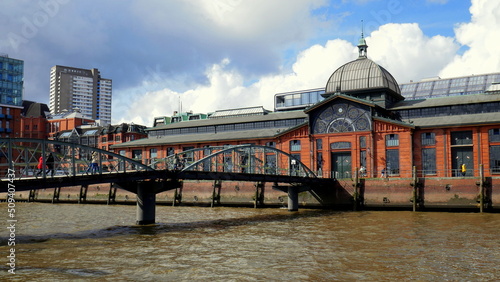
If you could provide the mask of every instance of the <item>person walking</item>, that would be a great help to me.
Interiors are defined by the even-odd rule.
[[[38,162],[37,166],[38,172],[37,170],[36,176],[39,176],[42,172],[44,169],[44,163],[43,156],[40,156]]]
[[[363,166],[362,165],[359,171],[361,177],[365,177],[366,175],[366,168]]]
[[[99,169],[98,163],[99,157],[98,159],[98,154],[97,152],[93,152],[91,156],[91,163],[90,163],[88,168],[87,171],[88,173],[89,171],[93,174],[96,173]]]
[[[462,176],[465,176],[466,174],[467,169],[465,164],[463,163],[461,166],[461,172]]]
[[[46,173],[48,175],[50,171],[52,178],[54,175],[54,158],[52,154],[53,153],[49,153],[49,154],[46,161],[46,165],[48,169]]]

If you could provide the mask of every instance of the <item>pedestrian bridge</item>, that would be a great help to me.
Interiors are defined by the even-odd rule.
[[[333,185],[335,179],[319,178],[299,160],[291,155],[275,148],[257,145],[242,145],[198,148],[184,151],[161,158],[137,158],[133,159],[115,153],[84,145],[50,140],[19,138],[0,138],[0,174],[2,178],[0,192],[21,191],[72,186],[85,186],[102,183],[114,183],[122,188],[138,195],[138,202],[147,198],[154,203],[151,197],[163,191],[182,188],[182,180],[249,181],[260,183],[270,182],[274,183],[273,188],[289,193],[289,209],[296,210],[298,205],[298,192],[309,191],[321,202],[320,190]],[[138,222],[150,222],[147,220],[138,220]]]

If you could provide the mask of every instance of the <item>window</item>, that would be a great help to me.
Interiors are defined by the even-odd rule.
[[[492,174],[500,174],[500,146],[491,146],[490,149],[490,169]]]
[[[132,150],[132,158],[135,159],[141,159],[142,157],[142,150]]]
[[[122,141],[121,140],[121,136],[120,135],[116,135],[115,137],[115,141],[118,142]]]
[[[188,162],[192,162],[194,159],[194,152],[188,152],[183,155],[185,160]],[[186,146],[188,147],[183,147],[183,151],[188,151],[194,149],[194,147],[192,146]]]
[[[276,146],[276,142],[267,142],[265,145],[265,146],[275,148]]]
[[[360,166],[363,166],[366,170],[367,165],[366,162],[366,150],[361,150],[360,153]]]
[[[266,174],[276,174],[276,155],[274,154],[267,154],[265,157],[265,170]]]
[[[388,147],[395,146],[399,146],[399,138],[398,134],[390,134],[386,135],[386,146]]]
[[[423,146],[430,145],[435,145],[435,133],[433,132],[429,132],[427,133],[422,133],[421,137],[421,141]]]
[[[472,131],[460,131],[456,132],[452,132],[451,135],[451,145],[472,145]]]
[[[366,148],[366,136],[362,136],[359,138],[360,146],[362,148]]]
[[[175,154],[175,151],[173,147],[168,147],[167,150],[167,156],[170,156]]]
[[[107,137],[102,137],[101,140],[102,143],[106,143],[107,141]]]
[[[291,140],[290,143],[290,151],[300,151],[301,149],[301,147],[300,140]]]
[[[298,175],[300,168],[300,163],[299,163],[301,159],[300,156],[300,154],[292,154],[292,157],[294,157],[294,158],[290,158],[290,175]]]
[[[386,170],[388,175],[399,175],[399,150],[397,149],[390,149],[386,151]]]
[[[322,150],[322,139],[317,139],[316,142],[316,149],[318,150]]]
[[[435,175],[436,173],[436,149],[434,148],[425,148],[423,149],[422,150],[422,166],[423,174],[426,175]]]
[[[490,129],[489,132],[489,141],[492,142],[500,142],[500,129],[498,128],[494,129]]]
[[[323,166],[323,157],[322,152],[317,152],[316,156],[317,166],[317,171],[322,170]]]
[[[330,148],[333,150],[340,149],[350,149],[351,147],[351,143],[349,142],[335,142],[330,144]]]
[[[158,157],[157,150],[157,148],[151,148],[150,151],[150,157],[151,159],[156,158]]]

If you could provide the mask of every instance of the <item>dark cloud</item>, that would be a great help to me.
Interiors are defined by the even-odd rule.
[[[204,72],[208,66],[231,57],[232,67],[240,69],[245,75],[252,77],[277,71],[282,59],[275,44],[284,45],[288,42],[302,40],[311,29],[307,9],[297,21],[302,27],[294,25],[288,33],[283,25],[291,22],[289,17],[296,16],[297,10],[311,5],[302,0],[290,1],[287,7],[281,7],[281,13],[276,14],[275,4],[254,2],[250,10],[247,3],[239,0],[197,1],[145,1],[115,0],[101,1],[41,0],[37,2],[22,0],[2,3],[0,26],[0,52],[25,61],[25,99],[48,101],[49,69],[55,65],[65,65],[84,68],[99,68],[104,77],[113,79],[115,90],[136,87],[153,73],[164,75],[169,78],[179,77],[184,83],[177,83],[180,91],[184,87],[207,82]],[[115,91],[114,98],[120,100],[119,94]]]

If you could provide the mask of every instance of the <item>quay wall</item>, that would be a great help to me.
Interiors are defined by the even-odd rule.
[[[480,192],[479,179],[470,177],[458,177],[450,178],[431,177],[427,178],[419,178],[417,188],[417,201],[421,209],[430,208],[479,208],[479,196]],[[413,205],[413,187],[411,178],[369,178],[360,180],[359,191],[362,203],[365,208],[378,207],[406,207],[411,208]],[[500,209],[500,178],[486,178],[484,189],[485,201],[491,209]],[[354,181],[351,180],[347,181],[339,181],[339,185],[347,191],[353,191]]]
[[[433,208],[451,209],[456,208],[479,208],[479,179],[470,177],[440,178],[418,178],[418,201],[420,209]],[[413,195],[412,178],[390,178],[370,178],[360,179],[358,187],[361,208],[398,208],[411,209],[413,205],[412,201]],[[253,205],[256,197],[256,183],[236,181],[222,181],[220,191],[220,198],[218,202],[222,205]],[[182,204],[191,205],[211,205],[215,182],[207,181],[184,181],[182,191],[178,190],[178,193],[182,192]],[[326,188],[336,192],[330,194],[331,199],[323,199],[332,204],[328,208],[351,208],[353,204],[354,187],[355,183],[353,179],[341,179],[332,187]],[[490,209],[500,210],[500,178],[486,178],[485,193],[485,201]],[[287,207],[287,193],[272,188],[273,183],[265,183],[264,194],[264,205]],[[110,184],[90,185],[87,191],[86,202],[107,202],[110,188]],[[79,202],[80,187],[62,187],[60,193],[59,202]],[[313,195],[307,192],[301,192],[299,196],[299,205],[306,207],[321,207],[322,205]],[[126,203],[135,204],[136,194],[117,188],[116,203]],[[172,204],[175,196],[175,189],[157,194],[156,199],[158,204]],[[36,190],[36,201],[51,201],[55,189]],[[28,200],[29,191],[16,192],[16,200]],[[4,195],[0,195],[1,199],[5,199]]]

